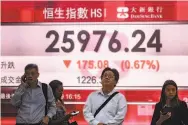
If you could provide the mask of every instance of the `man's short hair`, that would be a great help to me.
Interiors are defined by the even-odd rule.
[[[103,76],[106,71],[112,71],[114,73],[116,84],[118,82],[119,78],[119,72],[114,68],[110,68],[109,67],[105,68],[102,72],[101,77],[101,80]]]
[[[29,64],[25,66],[25,71],[29,69],[35,68],[38,72],[38,66],[35,64]]]

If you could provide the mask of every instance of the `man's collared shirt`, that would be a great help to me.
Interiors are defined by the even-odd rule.
[[[101,91],[103,90],[98,90],[100,91],[93,92],[89,95],[83,110],[84,116],[84,117],[89,124],[92,125],[96,125],[99,123],[103,123],[109,125],[122,125],[122,123],[126,114],[127,110],[127,103],[125,98],[123,94],[119,93],[113,97],[101,111],[97,114],[95,118],[94,119],[94,114],[99,107],[107,100],[109,96],[116,92],[115,90],[106,95]]]
[[[29,88],[27,84],[25,83],[20,85],[16,91],[15,91],[14,95],[11,99],[11,103],[16,107],[18,108],[18,111],[16,119],[16,123],[31,123],[29,124],[37,123],[41,122],[41,121],[45,115],[45,108],[46,102],[42,89],[42,83],[40,82],[39,81],[36,88]],[[48,84],[48,92],[47,90],[48,98],[48,110],[47,117],[48,115],[51,119],[54,114],[55,116],[56,111],[56,106],[55,101],[51,87]]]

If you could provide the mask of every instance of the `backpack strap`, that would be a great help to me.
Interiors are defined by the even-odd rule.
[[[47,111],[48,97],[47,92],[48,88],[47,84],[43,83],[42,84],[42,88],[44,96],[46,101],[45,110],[45,117],[47,115]]]

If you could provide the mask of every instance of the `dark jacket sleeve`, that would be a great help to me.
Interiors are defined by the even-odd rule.
[[[160,103],[157,103],[155,106],[154,112],[152,118],[151,125],[156,125],[156,123],[159,119],[160,115]]]
[[[181,114],[182,122],[185,124],[183,125],[188,125],[188,108],[186,102],[182,101],[181,104],[180,108],[181,106]]]

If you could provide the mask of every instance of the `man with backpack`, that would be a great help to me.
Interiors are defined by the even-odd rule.
[[[38,67],[36,64],[28,64],[25,68],[25,73],[22,77],[21,79],[21,83],[11,99],[11,101],[12,105],[18,108],[18,110],[16,120],[16,125],[48,125],[49,119],[51,119],[56,113],[56,105],[52,90],[50,86],[44,83],[41,83],[38,79],[39,76]]]

